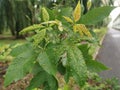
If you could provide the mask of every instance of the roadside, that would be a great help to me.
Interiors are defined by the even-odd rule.
[[[102,46],[97,56],[97,59],[101,62],[103,63],[110,68],[112,69],[105,71],[99,74],[104,78],[108,78],[115,77],[119,78],[120,81],[120,68],[119,70],[120,66],[120,31],[112,29],[110,29],[106,35],[103,41]]]

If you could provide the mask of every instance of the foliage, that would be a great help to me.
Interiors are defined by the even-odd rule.
[[[43,22],[34,26],[31,26],[26,28],[21,31],[21,34],[29,32],[31,32],[36,33],[32,36],[31,36],[25,44],[17,46],[18,47],[13,48],[10,54],[14,57],[14,59],[10,65],[5,76],[5,80],[4,85],[7,86],[13,82],[18,80],[24,77],[26,74],[31,73],[35,76],[33,78],[30,83],[30,84],[27,89],[27,90],[31,90],[38,87],[42,88],[44,90],[57,90],[58,86],[58,79],[56,76],[57,72],[63,75],[66,82],[67,83],[68,83],[71,77],[72,77],[79,86],[82,87],[84,86],[86,81],[87,81],[87,73],[88,71],[93,72],[107,70],[108,68],[99,62],[93,60],[93,58],[88,52],[89,48],[88,45],[94,44],[94,39],[95,39],[85,25],[76,22],[82,18],[81,11],[81,5],[79,1],[75,9],[72,14],[72,17],[64,16],[58,12],[58,16],[53,20],[50,19],[51,17],[48,12],[43,6],[42,11],[42,18]],[[105,17],[106,15],[107,14],[103,15],[105,13],[100,13],[101,15]],[[93,16],[97,12],[92,12]],[[83,44],[84,41],[87,44]],[[60,19],[63,17],[65,19]],[[109,7],[111,10],[113,9]]]
[[[120,89],[119,80],[117,78],[105,79],[100,78],[98,74],[94,73],[92,73],[88,72],[88,81],[87,81],[82,89],[85,90],[119,90]]]

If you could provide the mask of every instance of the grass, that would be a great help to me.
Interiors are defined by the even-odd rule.
[[[26,41],[23,39],[18,39],[14,40],[8,39],[10,40],[6,39],[4,40],[0,40],[0,46],[5,45],[13,44],[20,43],[24,43]]]

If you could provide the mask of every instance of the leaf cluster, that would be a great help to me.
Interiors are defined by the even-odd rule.
[[[89,45],[92,44],[86,41],[92,41],[94,38],[90,32],[84,24],[83,25],[81,20],[79,25],[78,21],[82,19],[82,17],[86,17],[85,19],[92,13],[97,11],[96,9],[84,16],[81,15],[81,5],[79,1],[75,9],[72,14],[72,17],[65,16],[61,16],[61,13],[59,16],[64,18],[63,21],[58,18],[51,20],[51,16],[48,12],[53,13],[43,7],[42,10],[42,15],[43,21],[42,23],[33,25],[26,28],[21,31],[21,34],[28,32],[34,32],[35,34],[29,38],[28,37],[28,41],[24,44],[14,48],[13,49],[10,54],[14,57],[14,59],[10,65],[5,76],[5,80],[4,85],[7,86],[13,82],[18,80],[24,77],[26,74],[31,73],[35,76],[33,78],[30,83],[30,84],[27,89],[27,90],[31,90],[37,87],[39,87],[43,89],[44,90],[57,90],[58,88],[58,79],[56,76],[57,72],[63,75],[66,82],[67,84],[71,78],[69,77],[73,77],[76,83],[80,86],[84,86],[87,79],[87,73],[88,71],[92,72],[96,72],[101,71],[109,69],[108,68],[99,62],[98,62],[94,60],[93,59],[92,55],[89,54]],[[104,12],[109,9],[109,11],[112,10],[111,7],[102,7],[101,6],[100,10],[104,10]],[[100,11],[101,20],[102,19],[107,15]],[[83,40],[84,40],[86,44],[83,44]],[[94,21],[99,21],[98,19]],[[90,19],[92,18],[91,16]]]

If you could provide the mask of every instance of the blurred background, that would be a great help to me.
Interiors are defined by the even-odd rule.
[[[19,35],[20,30],[28,26],[36,23],[40,23],[41,22],[40,13],[40,9],[43,5],[51,10],[55,10],[56,13],[60,11],[60,9],[68,8],[70,10],[67,10],[63,13],[68,13],[67,11],[71,10],[70,9],[70,7],[75,7],[76,3],[77,5],[78,0],[0,0],[0,35],[2,39],[3,34],[7,33],[8,36],[14,36],[15,38],[19,38],[23,37]],[[81,2],[83,10],[83,14],[87,13],[87,12],[93,8],[95,8],[101,6],[113,6],[113,5],[118,7],[116,11],[116,8],[110,15],[111,20],[112,20],[110,24],[109,23],[109,27],[112,27],[113,22],[117,20],[119,19],[116,19],[120,17],[119,12],[120,1],[118,0],[81,0]],[[106,20],[98,23],[95,27],[101,27],[102,25],[105,26],[107,25],[109,20],[108,19]],[[112,13],[117,13],[117,15],[115,14]],[[117,23],[119,21],[115,22]],[[114,16],[115,15],[117,16]]]

